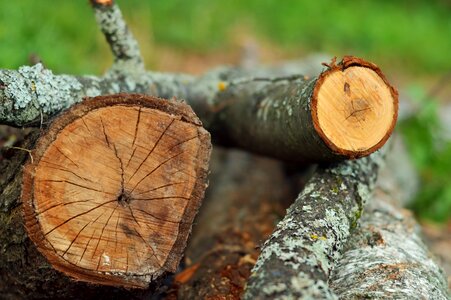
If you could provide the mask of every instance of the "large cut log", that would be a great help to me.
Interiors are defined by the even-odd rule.
[[[409,162],[401,141],[397,139],[392,143],[393,147],[387,155],[387,162],[382,171],[373,198],[367,206],[358,226],[351,235],[343,250],[343,254],[337,263],[330,277],[330,286],[340,299],[450,299],[446,277],[430,252],[422,241],[420,229],[411,212],[399,206],[411,199],[418,187],[418,181]]]
[[[35,145],[28,141],[27,149],[34,148],[22,174],[21,169],[8,167],[3,174],[0,201],[2,208],[0,221],[2,254],[0,261],[0,273],[3,279],[0,284],[0,294],[10,290],[27,298],[39,298],[70,294],[75,283],[66,277],[90,283],[143,289],[167,272],[174,272],[182,256],[193,220],[204,194],[210,148],[209,135],[189,107],[184,104],[151,97],[124,94],[93,98],[74,107],[54,120]],[[40,287],[45,283],[47,289],[43,292]],[[30,252],[35,259],[30,263]]]
[[[220,163],[212,165],[212,179],[194,228],[192,237],[187,248],[185,260],[187,268],[175,277],[176,291],[172,293],[179,299],[239,299],[259,252],[259,246],[269,235],[277,222],[281,217],[293,194],[281,163],[276,161],[263,158],[237,151],[217,153],[216,158],[222,156]]]
[[[253,270],[244,295],[244,299],[272,299],[276,298],[291,299],[304,298],[317,299],[335,299],[336,297],[328,285],[328,279],[335,262],[339,257],[344,244],[349,237],[351,229],[355,227],[361,214],[364,203],[370,198],[380,167],[383,163],[383,151],[379,151],[367,157],[318,169],[295,201],[288,210],[286,215],[263,246],[262,251]]]

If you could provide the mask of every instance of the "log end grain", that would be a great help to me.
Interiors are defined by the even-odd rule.
[[[396,91],[388,82],[384,75],[376,65],[355,57],[345,57],[339,65],[331,64],[329,69],[321,74],[316,83],[312,100],[312,117],[315,129],[326,144],[335,152],[349,158],[358,158],[369,154],[382,147],[391,134],[397,120],[398,102],[398,95]]]
[[[204,194],[210,149],[210,137],[190,108],[184,104],[148,96],[123,94],[88,99],[57,118],[39,140],[36,149],[32,152],[33,159],[24,168],[22,197],[24,212],[25,225],[31,239],[54,268],[77,280],[106,285],[145,288],[153,280],[165,273],[175,271],[183,253],[193,220]]]

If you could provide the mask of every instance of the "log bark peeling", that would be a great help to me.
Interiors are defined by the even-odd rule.
[[[327,284],[328,278],[335,263],[340,256],[340,252],[361,214],[364,205],[371,196],[380,166],[384,163],[382,150],[367,157],[352,161],[346,161],[330,167],[318,170],[313,177],[309,180],[304,189],[288,210],[284,219],[278,224],[276,229],[269,239],[264,244],[245,291],[244,299],[288,299],[303,298],[336,299],[336,296]]]

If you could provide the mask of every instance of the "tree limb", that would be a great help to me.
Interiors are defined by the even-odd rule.
[[[132,34],[127,25],[118,6],[114,2],[113,0],[91,0],[91,3],[94,10],[97,23],[105,37],[110,47],[115,59],[113,69],[121,73],[141,73],[145,72],[143,59],[139,49],[139,46],[137,41]]]
[[[84,97],[91,97],[122,92],[131,93],[139,93],[168,98],[174,97],[187,98],[187,85],[193,78],[187,75],[167,74],[148,72],[136,75],[136,73],[120,74],[116,72],[109,72],[102,77],[91,76],[54,75],[51,70],[45,69],[41,63],[33,66],[22,66],[17,71],[11,70],[0,70],[0,124],[5,124],[13,126],[38,126],[41,119],[47,120],[61,111],[70,107],[74,104],[82,101]]]
[[[326,168],[320,168],[313,177],[309,180],[304,189],[289,209],[286,216],[278,225],[276,230],[266,242],[254,268],[244,295],[244,299],[273,299],[278,297],[295,298],[305,297],[327,299],[336,299],[335,295],[327,284],[328,278],[335,262],[340,257],[340,252],[361,214],[363,206],[369,199],[377,177],[378,171],[384,160],[382,151],[374,153],[368,157],[352,161],[348,161]]]
[[[407,210],[399,207],[392,195],[382,190],[378,189],[361,222],[358,230],[354,232],[346,245],[342,258],[338,261],[331,277],[331,287],[341,299],[369,298],[374,299],[449,299],[446,276],[431,256],[431,254],[421,239],[419,227],[411,213]]]
[[[449,299],[446,277],[443,272],[437,264],[420,237],[420,227],[410,212],[399,206],[411,199],[418,187],[418,178],[407,160],[407,154],[399,137],[392,142],[393,146],[387,157],[387,163],[384,167],[377,185],[373,199],[365,209],[365,213],[344,248],[343,254],[337,263],[330,277],[330,285],[334,292],[342,299],[370,298],[375,299]]]

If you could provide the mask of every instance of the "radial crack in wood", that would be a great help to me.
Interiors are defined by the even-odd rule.
[[[40,251],[55,268],[78,280],[111,285],[134,287],[146,287],[151,281],[167,271],[175,271],[183,252],[194,216],[200,204],[206,184],[206,175],[210,150],[209,134],[202,128],[200,122],[187,105],[147,96],[129,95],[97,97],[86,101],[60,116],[40,139],[33,153],[33,162],[29,162],[24,170],[22,199],[24,203],[25,223],[30,237]]]
[[[343,70],[334,70],[316,85],[315,90],[316,96],[312,101],[313,108],[312,115],[315,127],[329,147],[339,153],[348,154],[352,156],[360,156],[360,153],[369,153],[380,145],[382,141],[386,140],[387,132],[392,132],[397,108],[389,87],[379,75],[372,69],[361,66],[352,66]]]

